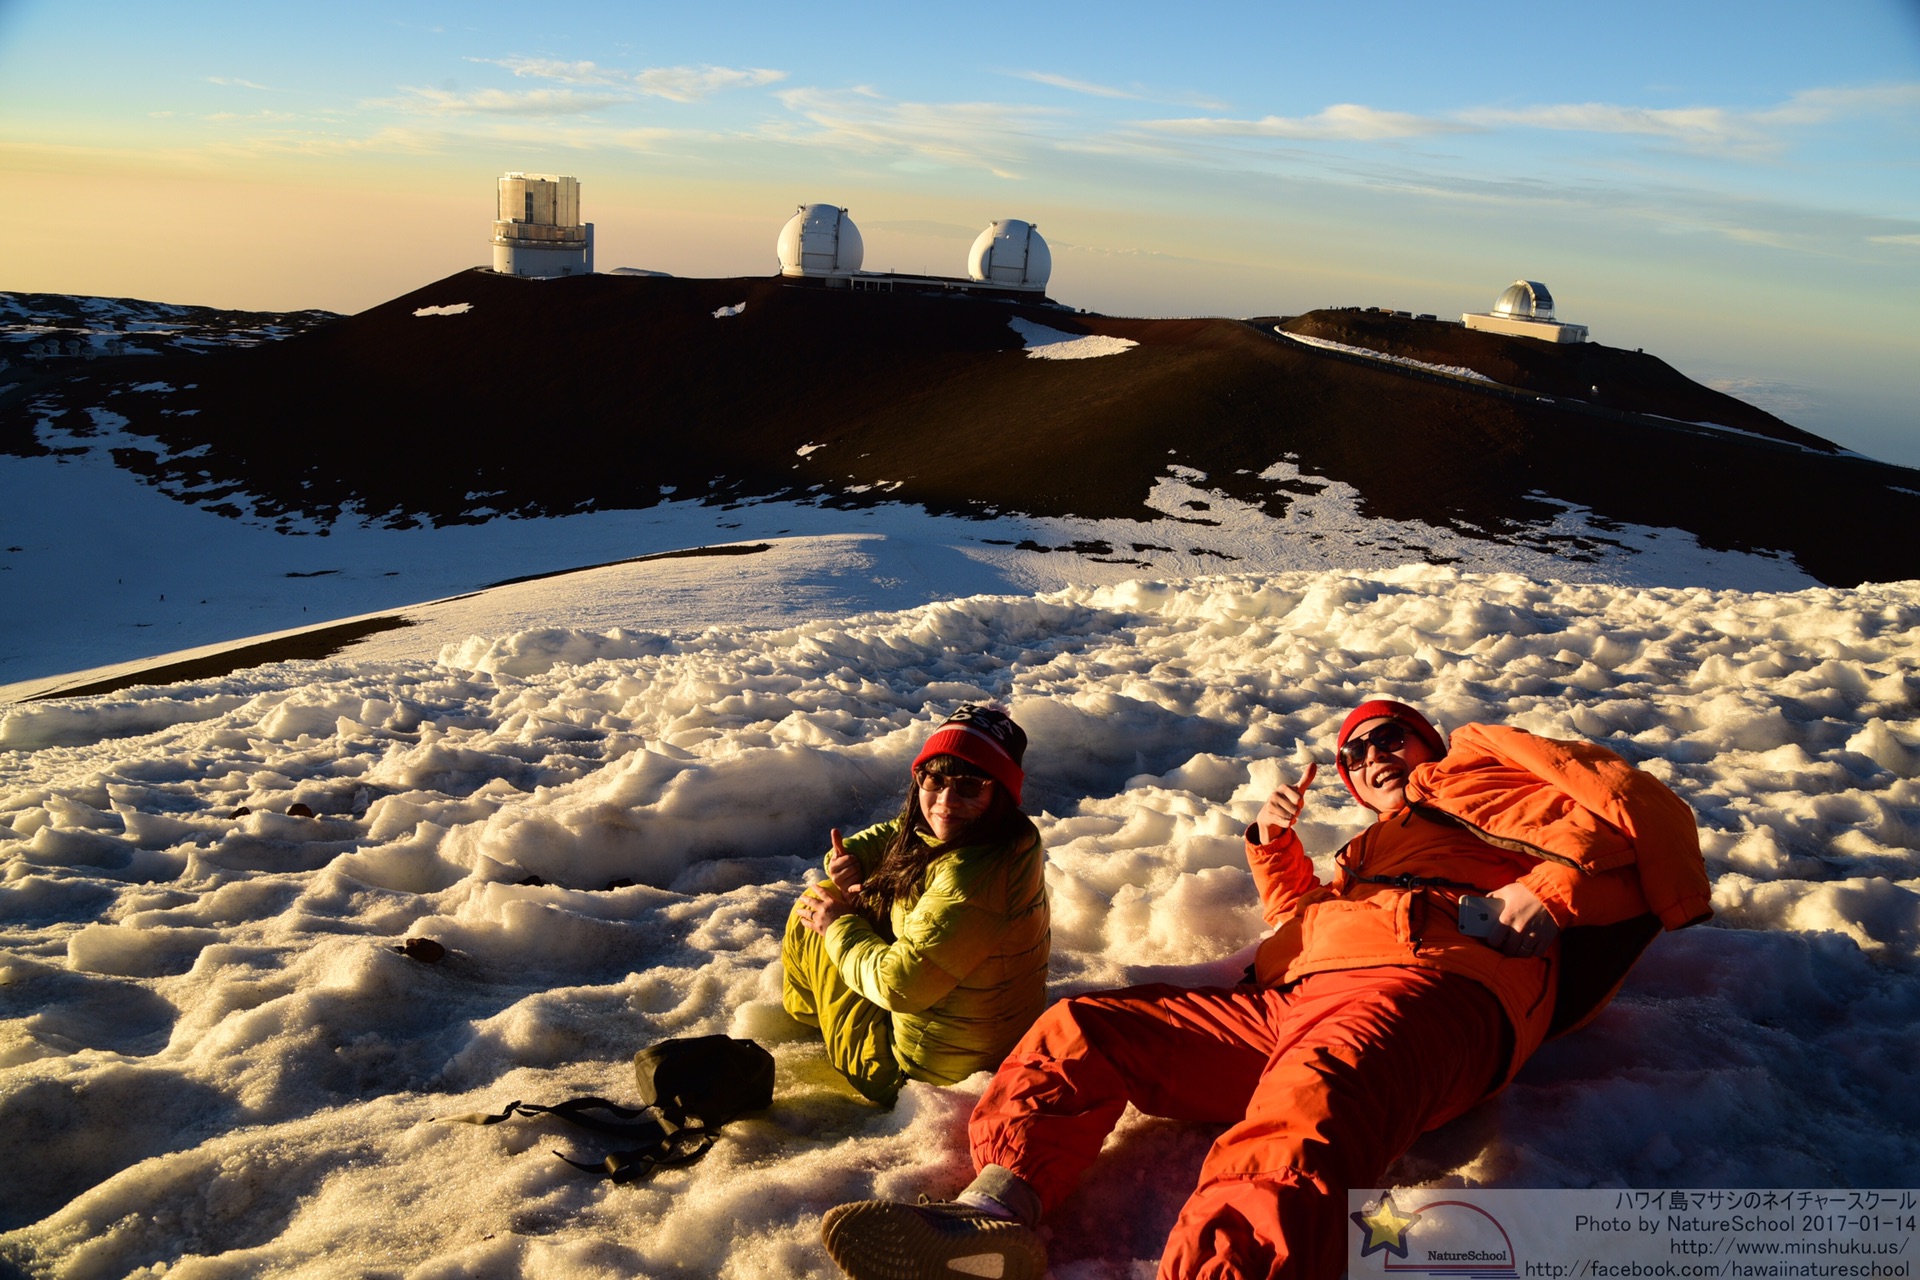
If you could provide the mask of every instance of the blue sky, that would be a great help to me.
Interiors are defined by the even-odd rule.
[[[776,230],[797,203],[825,199],[848,207],[867,239],[867,266],[960,275],[971,236],[996,216],[1034,220],[1055,250],[1054,296],[1080,307],[1131,314],[1254,314],[1358,303],[1448,314],[1485,308],[1512,278],[1540,278],[1597,341],[1650,350],[1690,373],[1881,458],[1920,464],[1920,1],[1848,0],[1825,4],[1046,4],[972,14],[946,6],[609,5],[84,3],[0,0],[0,170],[25,230],[0,258],[0,287],[251,307],[356,310],[486,259],[494,176],[508,169],[575,174],[598,234],[599,262],[713,276],[769,273]]]

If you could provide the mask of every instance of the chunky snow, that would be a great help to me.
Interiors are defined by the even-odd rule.
[[[1591,1028],[1551,1045],[1495,1100],[1423,1141],[1393,1173],[1402,1182],[1654,1187],[1909,1185],[1920,1163],[1920,586],[1766,592],[1552,582],[1431,567],[1309,570],[970,596],[890,612],[816,615],[804,599],[780,626],[633,625],[624,612],[651,574],[680,575],[682,619],[756,558],[658,561],[505,589],[470,601],[469,635],[422,659],[370,657],[366,651],[167,688],[13,706],[0,721],[0,1256],[37,1274],[69,1276],[831,1276],[816,1225],[834,1203],[874,1195],[948,1194],[965,1180],[964,1119],[983,1078],[953,1089],[911,1085],[892,1111],[853,1095],[777,1006],[777,936],[832,827],[887,814],[912,752],[957,701],[1006,700],[1031,734],[1029,807],[1044,832],[1054,915],[1053,994],[1140,981],[1233,981],[1261,931],[1239,833],[1283,770],[1305,750],[1324,760],[1339,717],[1371,693],[1412,699],[1448,726],[1482,718],[1601,741],[1664,778],[1697,809],[1718,918],[1657,941],[1618,1000]],[[775,1106],[732,1125],[703,1163],[617,1188],[562,1164],[607,1149],[547,1121],[481,1128],[435,1119],[585,1093],[633,1099],[629,1055],[660,1037],[730,1031],[767,1044],[780,1064]],[[1084,1187],[1050,1224],[1054,1274],[1076,1278],[1146,1275],[1212,1133],[1130,1114]],[[1301,830],[1324,860],[1364,817],[1325,769]],[[486,601],[545,591],[553,623],[486,627]],[[436,965],[394,949],[430,937],[448,948]]]

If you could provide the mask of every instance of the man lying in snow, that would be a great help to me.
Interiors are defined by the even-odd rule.
[[[1212,1146],[1160,1260],[1161,1277],[1293,1277],[1332,1280],[1344,1271],[1347,1189],[1373,1187],[1414,1140],[1502,1087],[1545,1039],[1585,1023],[1605,1005],[1653,934],[1709,918],[1709,894],[1692,810],[1656,779],[1594,744],[1549,740],[1512,728],[1467,724],[1447,744],[1420,711],[1395,701],[1369,701],[1345,718],[1336,744],[1340,778],[1377,820],[1340,852],[1335,882],[1322,885],[1292,830],[1311,776],[1274,792],[1247,833],[1247,854],[1273,932],[1258,948],[1252,981],[1226,990],[1147,986],[1068,999],[1050,1007],[1001,1065],[969,1122],[977,1179],[952,1203],[863,1202],[836,1207],[822,1221],[826,1249],[855,1280],[911,1280],[959,1272],[1015,1279],[1042,1275],[1046,1254],[1032,1225],[1068,1195],[1129,1102],[1151,1115],[1231,1126]]]

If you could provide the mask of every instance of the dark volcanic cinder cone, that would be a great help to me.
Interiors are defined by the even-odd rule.
[[[1163,518],[1146,500],[1170,469],[1276,516],[1330,480],[1357,490],[1360,513],[1596,559],[1606,547],[1537,537],[1570,503],[1591,510],[1594,523],[1686,530],[1710,549],[1779,553],[1830,584],[1920,577],[1920,545],[1885,531],[1920,526],[1920,472],[1870,461],[1685,378],[1653,357],[1594,344],[1557,345],[1374,313],[1335,311],[1261,321],[1124,319],[980,298],[791,287],[776,278],[691,279],[609,276],[530,280],[468,270],[366,311],[254,349],[144,359],[140,377],[182,388],[163,397],[120,387],[110,404],[174,451],[169,460],[125,449],[119,462],[220,511],[229,494],[268,514],[328,520],[348,511],[397,525],[650,506],[668,497],[721,503],[786,496],[849,506],[901,501],[946,514]],[[1030,359],[1012,318],[1072,334],[1103,334],[1139,344],[1117,354],[1078,360]],[[1276,322],[1289,331],[1484,374],[1491,384],[1304,346],[1274,333]],[[97,402],[108,386],[83,374],[62,392],[70,416]],[[16,394],[0,413],[0,435],[30,410]],[[1179,518],[1214,524],[1203,509]]]

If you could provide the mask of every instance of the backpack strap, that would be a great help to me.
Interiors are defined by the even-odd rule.
[[[666,1136],[682,1126],[669,1118],[663,1109],[658,1107],[628,1108],[596,1096],[584,1096],[548,1106],[517,1101],[509,1102],[498,1114],[477,1113],[437,1118],[450,1122],[492,1125],[520,1115],[551,1115],[575,1126],[621,1136]],[[606,1119],[590,1114],[596,1111],[609,1112],[618,1119]],[[632,1123],[642,1117],[648,1117],[642,1123]]]
[[[653,1146],[609,1153],[598,1164],[577,1161],[559,1152],[552,1153],[576,1169],[600,1175],[617,1184],[646,1179],[655,1169],[677,1167],[693,1163],[705,1155],[715,1141],[715,1135],[703,1127],[681,1128]]]
[[[610,1153],[596,1163],[578,1161],[560,1152],[552,1153],[576,1169],[598,1174],[618,1184],[646,1179],[655,1169],[688,1165],[702,1157],[716,1140],[705,1125],[665,1107],[628,1108],[599,1097],[587,1096],[548,1105],[511,1101],[499,1113],[475,1113],[435,1118],[442,1121],[489,1126],[520,1116],[551,1116],[575,1126],[634,1141],[634,1147]],[[613,1118],[603,1118],[598,1112],[610,1113]]]

